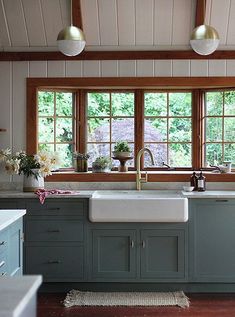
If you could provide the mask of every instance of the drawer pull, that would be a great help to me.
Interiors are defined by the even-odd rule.
[[[61,231],[57,229],[53,230],[49,230],[46,232],[51,233],[59,233]]]
[[[47,264],[59,264],[62,262],[58,260],[50,260],[45,263]]]
[[[1,261],[0,264],[0,268],[4,266],[5,265],[5,261]]]
[[[7,241],[1,241],[0,244],[0,246],[6,245],[7,243]]]
[[[130,243],[131,248],[134,248],[134,241],[132,239]]]
[[[58,207],[54,207],[56,208],[50,208],[46,210],[48,211],[57,211],[61,209]]]
[[[142,240],[142,244],[141,242],[142,248],[145,248],[146,245],[145,240]]]
[[[216,200],[216,202],[228,202],[228,200],[224,199],[220,199]]]
[[[7,272],[4,272],[0,274],[2,276],[6,276],[7,274]]]

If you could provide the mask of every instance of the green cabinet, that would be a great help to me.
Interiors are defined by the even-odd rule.
[[[25,240],[24,247],[24,274],[42,274],[44,282],[75,282],[84,281],[85,277],[86,257],[86,230],[88,199],[76,199],[72,198],[64,199],[47,199],[45,203],[41,205],[38,199],[29,199],[25,200],[25,206],[27,210],[24,223]]]
[[[90,225],[90,236],[92,237],[90,243],[90,279],[97,281],[134,281],[144,281],[148,282],[157,281],[184,281],[187,277],[187,224],[140,224],[133,223],[131,224],[116,224],[106,223],[104,224],[94,224]]]
[[[235,200],[228,199],[190,199],[190,213],[189,217],[190,233],[190,279],[194,282],[214,282],[235,283]]]

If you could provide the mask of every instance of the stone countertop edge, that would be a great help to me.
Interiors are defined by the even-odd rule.
[[[182,191],[183,198],[184,197],[185,197],[189,199],[202,199],[206,198],[217,199],[230,199],[235,198],[235,190],[207,190],[203,192],[198,192],[194,191],[192,192],[188,192]]]
[[[38,289],[42,282],[42,275],[33,275],[29,276],[25,276],[7,277],[0,277],[0,294],[1,292],[0,301],[0,317],[7,317],[12,316],[16,317],[20,315],[26,306],[32,298],[36,293]]]
[[[26,210],[24,209],[3,209],[1,210],[0,211],[0,231],[4,229],[17,220],[22,217],[26,214]]]

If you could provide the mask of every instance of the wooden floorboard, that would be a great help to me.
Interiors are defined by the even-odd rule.
[[[168,307],[156,307],[152,308],[146,307],[79,307],[65,308],[63,305],[63,299],[65,298],[65,294],[44,294],[40,293],[38,296],[38,317],[161,317],[213,317],[235,317],[235,294],[188,294],[190,301],[190,308]]]

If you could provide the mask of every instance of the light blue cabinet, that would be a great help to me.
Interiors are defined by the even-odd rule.
[[[190,201],[190,257],[190,279],[194,282],[212,282],[235,283],[235,200],[229,199],[195,199]]]

